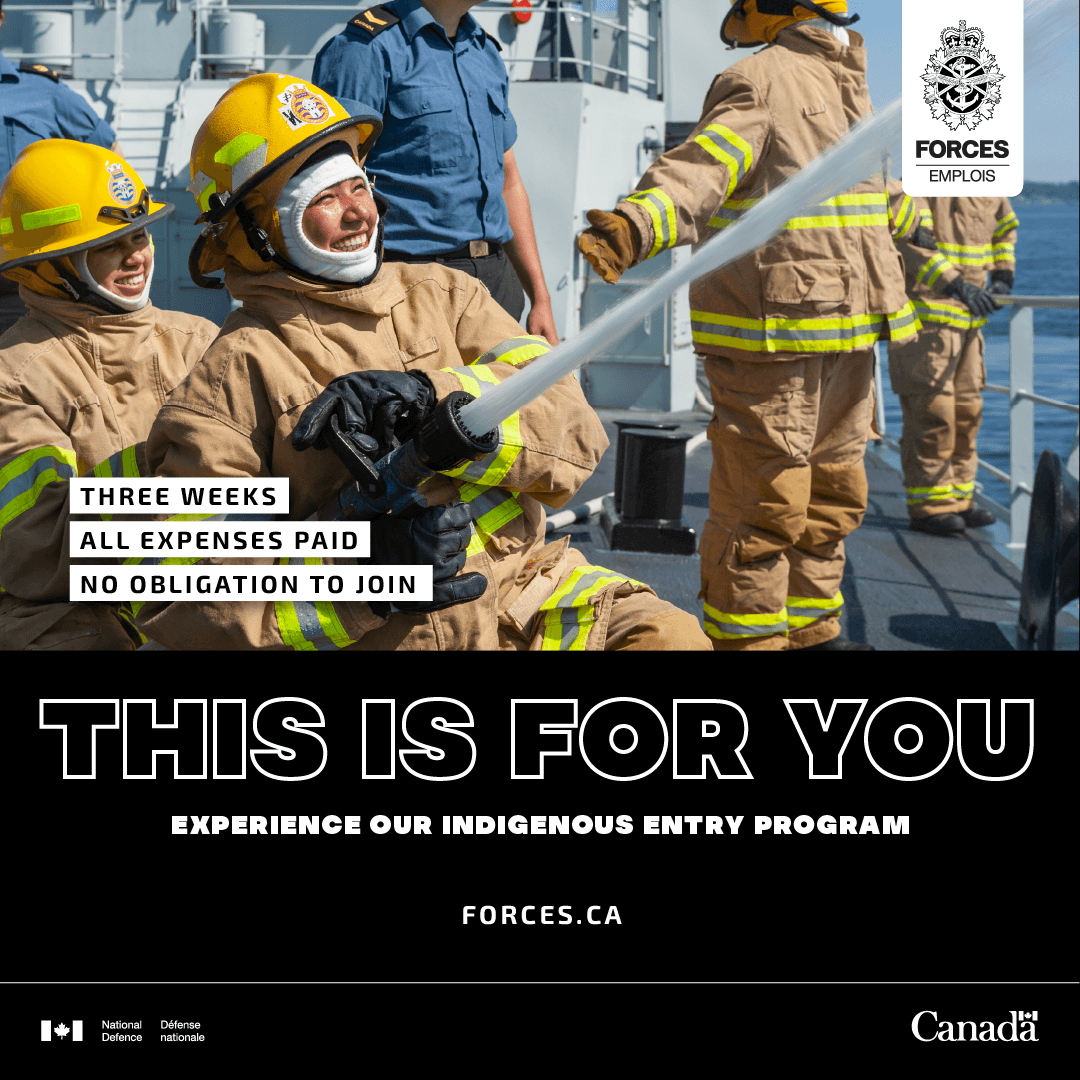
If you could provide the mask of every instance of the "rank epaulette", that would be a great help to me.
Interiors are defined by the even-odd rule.
[[[44,65],[25,60],[19,64],[18,70],[22,73],[31,73],[43,76],[49,78],[54,82],[59,83],[61,78],[60,74]]]
[[[384,5],[378,5],[354,16],[349,22],[348,26],[354,26],[365,31],[374,36],[401,22],[401,18]]]
[[[493,35],[489,32],[485,30],[486,35],[495,46],[500,53],[502,50],[502,46],[498,39]]]

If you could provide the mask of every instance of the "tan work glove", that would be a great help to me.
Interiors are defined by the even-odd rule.
[[[606,283],[616,283],[633,262],[639,245],[637,230],[626,216],[620,213],[610,213],[598,210],[589,210],[586,216],[592,227],[583,232],[578,241],[578,248]]]

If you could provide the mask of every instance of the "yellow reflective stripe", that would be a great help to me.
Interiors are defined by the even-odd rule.
[[[484,354],[470,365],[487,364],[499,361],[515,366],[550,351],[551,346],[544,338],[533,335],[522,335],[522,336],[506,340]]]
[[[922,322],[949,326],[963,330],[980,327],[986,323],[986,317],[975,317],[966,307],[954,306],[945,302],[917,298],[911,302]]]
[[[700,343],[725,346],[752,352],[823,352],[850,351],[868,348],[879,338],[886,323],[886,316],[874,314],[855,316],[796,319],[773,318],[760,320],[700,311],[691,311],[693,341]]]
[[[935,253],[926,262],[918,272],[916,276],[917,281],[931,288],[945,270],[953,268],[949,260],[942,255]]]
[[[652,220],[654,235],[654,242],[652,248],[646,258],[650,258],[659,252],[674,245],[677,237],[676,214],[674,203],[668,195],[660,188],[652,188],[630,194],[627,200],[643,207],[649,214]]]
[[[545,613],[541,651],[580,651],[587,647],[588,636],[595,622],[594,598],[598,592],[614,584],[627,583],[640,586],[638,581],[598,566],[586,565],[575,569],[563,584],[538,609]]]
[[[479,500],[487,507],[478,515],[473,513],[473,533],[466,551],[467,558],[477,554],[484,549],[486,542],[494,533],[524,512],[517,500],[518,491],[507,491],[478,484],[468,483],[460,487],[458,493],[463,502],[470,505],[470,512],[474,511],[473,504]]]
[[[81,220],[82,216],[80,204],[76,203],[63,206],[36,211],[20,215],[23,229],[27,231]]]
[[[1010,231],[1017,228],[1019,223],[1014,212],[999,221],[991,237],[996,240]]]
[[[864,227],[887,226],[887,215],[883,212],[876,214],[853,215],[847,216],[810,216],[790,219],[785,225],[785,229],[790,230],[852,226]]]
[[[209,196],[217,192],[216,183],[212,178],[207,185],[198,193],[196,197],[199,205],[204,212],[209,212]]]
[[[500,446],[495,453],[476,462],[467,463],[466,467],[456,473],[480,484],[494,486],[505,478],[522,450],[519,413],[514,413],[500,424]]]
[[[895,343],[915,338],[922,327],[921,322],[910,302],[906,302],[904,308],[898,312],[890,313],[886,317],[889,328],[889,340]]]
[[[114,478],[137,477],[141,476],[137,463],[136,447],[133,445],[128,447],[99,463],[91,471],[92,475],[99,478]]]
[[[737,184],[752,170],[753,154],[750,144],[724,125],[715,124],[708,126],[693,140],[728,169],[729,175],[726,197],[730,197]]]
[[[77,460],[74,451],[47,445],[24,452],[0,470],[0,534],[4,527],[21,514],[35,505],[42,489],[50,483],[68,480],[76,474]]]
[[[315,646],[305,638],[300,628],[299,622],[293,601],[275,601],[275,614],[282,639],[285,644],[297,651],[317,651]]]
[[[834,598],[812,598],[787,596],[788,620],[790,627],[796,629],[804,627],[839,610],[845,604],[842,595],[839,591]]]
[[[470,374],[466,368],[454,367],[441,369],[456,376],[461,384],[463,389],[474,397],[480,397],[482,391],[478,381]]]
[[[730,640],[751,637],[769,636],[775,634],[788,635],[788,615],[786,607],[778,613],[739,614],[720,611],[703,601],[705,629],[708,635],[719,640]]]
[[[861,227],[883,226],[888,224],[888,200],[883,193],[858,193],[837,196],[824,201],[815,207],[820,213],[791,218],[784,226],[787,231],[812,228]],[[740,218],[743,212],[760,202],[760,198],[739,199],[726,199],[718,215],[707,222],[710,228],[723,229]],[[870,213],[828,213],[829,210],[843,210],[848,207],[873,208],[878,212]]]
[[[968,245],[939,241],[939,249],[950,253],[954,252],[963,253],[983,253],[990,249],[991,245],[988,243],[973,245]]]
[[[894,236],[903,236],[910,228],[914,221],[915,215],[914,203],[910,196],[905,194],[894,217],[890,203],[889,215],[893,222],[892,232]]]
[[[118,614],[123,621],[133,630],[138,637],[141,644],[146,644],[149,639],[139,630],[134,621],[135,611],[131,603],[126,602],[121,604],[118,610]]]
[[[218,150],[214,155],[214,161],[219,164],[223,164],[231,168],[254,150],[267,142],[267,138],[250,133],[244,132],[234,138]]]
[[[0,217],[0,235],[10,235],[14,232],[12,220],[10,217]]]
[[[945,253],[953,264],[965,266],[983,266],[991,257],[991,244],[973,245],[963,245],[938,241],[938,249]]]
[[[951,485],[940,486],[908,488],[905,489],[908,496],[907,505],[916,505],[926,502],[948,500],[954,497]]]
[[[346,634],[332,601],[280,601],[275,601],[275,615],[283,642],[297,651],[325,651],[343,648],[355,642]],[[321,557],[305,557],[301,559],[281,558],[277,560],[278,565],[326,565]]]
[[[325,634],[339,649],[353,643],[353,639],[349,638],[340,621],[333,603],[328,601],[317,601],[314,605]]]

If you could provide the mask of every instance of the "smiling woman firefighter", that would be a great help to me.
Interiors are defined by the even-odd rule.
[[[591,565],[564,540],[545,545],[545,507],[561,507],[591,473],[607,444],[602,426],[571,375],[480,438],[462,427],[455,410],[549,351],[545,339],[529,336],[476,279],[443,265],[382,261],[383,203],[358,164],[382,129],[378,115],[349,115],[338,102],[307,82],[268,73],[250,77],[227,91],[196,136],[191,163],[192,185],[206,227],[189,260],[196,281],[222,268],[229,291],[243,306],[229,315],[220,337],[161,413],[148,441],[148,459],[160,477],[288,477],[291,519],[355,519],[363,499],[338,453],[361,453],[374,461],[417,436],[427,470],[410,513],[378,514],[371,523],[371,565],[429,564],[433,569],[433,600],[393,604],[361,600],[216,602],[147,600],[137,611],[143,633],[168,648],[335,650],[352,648],[412,650],[682,648],[709,647],[694,617],[658,599],[647,586]],[[332,417],[347,436],[334,450]]]
[[[0,190],[0,274],[17,284],[28,311],[0,339],[0,649],[134,649],[140,639],[118,605],[74,603],[68,601],[69,553],[69,479],[89,473],[99,477],[148,476],[143,444],[158,410],[216,335],[218,327],[203,318],[155,308],[148,298],[154,267],[153,245],[146,227],[172,213],[173,205],[151,202],[146,186],[130,164],[111,150],[70,140],[44,140],[31,144],[19,156]]]

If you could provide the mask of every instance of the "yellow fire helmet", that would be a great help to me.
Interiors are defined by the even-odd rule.
[[[85,300],[85,288],[69,256],[141,230],[172,213],[175,206],[151,201],[146,185],[133,167],[118,154],[95,145],[72,140],[52,139],[30,143],[19,155],[0,188],[0,273],[36,292],[58,298]]]
[[[823,0],[819,3],[808,0],[738,0],[732,0],[732,6],[723,21],[720,33],[722,41],[732,48],[756,47],[773,41],[780,31],[803,20],[821,17],[838,26],[847,26],[859,20],[858,14],[846,18],[847,0]]]
[[[227,90],[197,133],[191,153],[189,188],[203,212],[197,221],[206,225],[191,252],[188,268],[195,283],[205,288],[222,288],[223,281],[205,275],[227,267],[265,274],[283,268],[301,276],[309,277],[285,258],[285,246],[275,205],[286,184],[318,150],[332,142],[344,142],[359,163],[382,130],[382,118],[371,111],[353,115],[317,86],[296,77],[270,73],[248,77]]]

